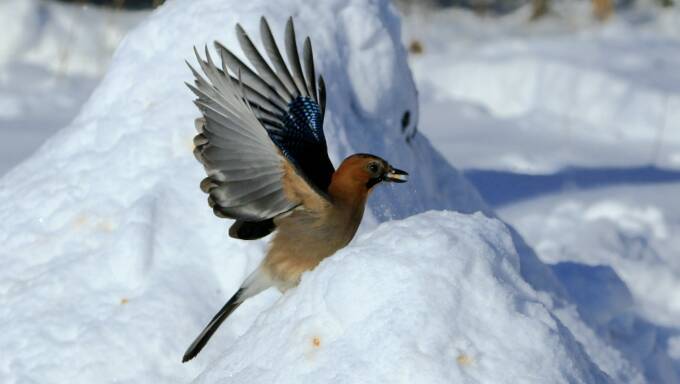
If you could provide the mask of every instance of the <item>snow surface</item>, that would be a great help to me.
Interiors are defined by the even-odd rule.
[[[3,244],[0,271],[1,313],[5,331],[0,339],[2,351],[13,351],[1,360],[2,382],[152,382],[185,381],[200,372],[210,360],[209,350],[195,364],[181,365],[178,358],[204,322],[261,259],[265,242],[247,243],[226,238],[227,222],[214,218],[197,186],[204,172],[192,156],[193,119],[198,115],[184,81],[191,78],[183,59],[192,56],[192,49],[217,39],[229,46],[237,46],[232,26],[239,22],[253,32],[261,15],[268,15],[274,28],[282,31],[286,16],[294,14],[300,35],[313,31],[317,65],[328,80],[328,110],[326,130],[331,156],[336,162],[349,153],[371,151],[412,172],[412,182],[401,189],[386,188],[372,197],[367,223],[386,217],[402,217],[431,208],[446,208],[469,212],[485,208],[474,189],[430,147],[425,137],[415,136],[407,144],[400,122],[408,109],[417,123],[416,93],[400,42],[400,28],[396,14],[386,1],[326,3],[301,7],[297,1],[279,4],[187,0],[168,2],[125,38],[112,60],[109,71],[73,123],[48,140],[33,157],[10,171],[0,182],[0,240]],[[381,68],[381,76],[367,76],[375,64]],[[353,32],[357,24],[364,26],[360,33]],[[324,29],[313,27],[323,19]],[[220,345],[219,336],[211,345]],[[230,333],[225,325],[222,335]]]
[[[3,27],[0,37],[0,136],[0,175],[4,174],[13,166],[30,155],[49,136],[65,126],[73,119],[106,70],[113,51],[129,28],[137,24],[147,12],[128,12],[124,13],[93,7],[78,7],[53,1],[17,0],[2,0],[0,4],[0,23]]]
[[[590,22],[588,2],[557,2],[568,9],[529,24],[529,6],[505,17],[480,19],[469,12],[457,9],[422,14],[415,12],[408,18],[405,25],[407,41],[420,40],[425,54],[412,56],[410,61],[422,95],[422,129],[450,162],[462,168],[490,168],[529,173],[550,173],[567,164],[573,166],[635,166],[652,164],[675,169],[680,168],[680,131],[676,129],[680,114],[680,13],[675,9],[664,9],[639,0],[640,7],[618,13],[605,24]],[[491,134],[498,139],[485,141]]]
[[[501,217],[515,226],[545,263],[554,264],[553,271],[589,329],[582,333],[569,319],[561,318],[593,356],[599,356],[598,346],[588,346],[588,333],[593,331],[644,374],[648,382],[674,383],[680,381],[680,328],[676,298],[680,281],[677,264],[679,215],[677,210],[678,180],[678,113],[677,101],[680,90],[676,69],[680,44],[680,11],[676,8],[662,9],[652,2],[638,1],[631,9],[621,9],[605,24],[592,20],[587,2],[556,2],[557,10],[539,22],[528,23],[529,7],[499,18],[483,18],[461,10],[440,11],[434,14],[414,8],[406,17],[404,42],[420,41],[424,53],[411,55],[410,59],[421,94],[421,130],[452,164],[462,167],[492,207],[499,209]]]
[[[235,375],[274,382],[392,382],[453,382],[679,382],[680,335],[639,315],[633,294],[612,268],[565,262],[551,266],[543,264],[515,230],[481,214],[428,213],[374,227],[380,221],[403,218],[432,208],[493,214],[473,187],[431,147],[420,131],[430,136],[440,131],[431,121],[476,123],[490,133],[467,142],[434,135],[434,143],[454,164],[471,165],[486,159],[491,169],[508,169],[519,158],[530,172],[545,172],[575,159],[601,164],[591,152],[558,157],[549,147],[535,158],[490,156],[489,150],[519,143],[501,130],[533,126],[534,116],[550,117],[553,110],[506,116],[496,107],[451,97],[433,85],[456,88],[446,81],[428,82],[425,67],[412,62],[419,85],[419,102],[402,46],[399,19],[387,1],[261,2],[169,0],[124,39],[102,82],[71,125],[55,134],[35,155],[0,179],[0,317],[2,327],[0,368],[0,382],[191,382],[240,382]],[[311,34],[318,65],[328,82],[329,102],[326,131],[333,161],[353,152],[374,152],[413,174],[409,184],[383,188],[373,197],[358,240],[305,276],[300,287],[282,296],[271,289],[248,301],[223,326],[200,356],[189,364],[179,364],[181,354],[199,330],[261,260],[267,242],[237,242],[226,237],[227,222],[213,216],[197,186],[204,172],[191,156],[192,122],[197,113],[183,82],[192,78],[182,61],[192,57],[191,48],[217,40],[236,48],[233,26],[238,21],[256,37],[259,17],[266,14],[278,36],[288,15],[295,15],[299,37]],[[32,59],[38,74],[55,72],[47,53],[26,56],[0,66],[8,79],[17,73],[40,94],[40,78],[25,70]],[[429,20],[434,25],[461,25],[480,32],[478,17],[468,13]],[[53,8],[37,1],[11,0],[0,5],[32,16]],[[87,77],[95,83],[102,67],[82,63],[68,67],[66,81]],[[6,83],[5,101],[16,106],[36,96],[34,91],[16,92],[20,82]],[[448,50],[441,62],[430,60],[432,76],[438,76],[462,51]],[[663,15],[654,32],[667,39],[676,36],[672,17]],[[36,106],[36,132],[49,123],[50,108]],[[76,97],[71,104],[57,108],[66,123],[79,102]],[[23,121],[15,109],[6,122],[11,129]],[[480,86],[495,85],[497,77],[478,78]],[[492,60],[471,50],[471,58],[487,64]],[[512,29],[522,10],[504,20]],[[407,128],[400,125],[405,110],[412,114]],[[82,99],[92,88],[73,86]],[[467,155],[461,161],[453,158],[463,145]],[[78,42],[73,50],[87,52],[88,43]],[[645,157],[629,140],[630,153]],[[543,48],[534,54],[539,59],[550,52]],[[516,97],[508,91],[498,104]],[[524,41],[516,34],[509,47]],[[12,53],[27,43],[13,43]],[[569,40],[552,31],[556,41]],[[75,15],[64,6],[64,17]],[[582,135],[584,143],[597,137]],[[489,53],[507,46],[499,43]]]
[[[428,212],[404,220],[385,223],[324,262],[312,273],[306,274],[296,290],[286,295],[258,318],[250,329],[230,342],[218,362],[200,376],[194,383],[449,383],[453,382],[508,383],[601,383],[610,381],[589,359],[564,326],[552,314],[539,295],[522,278],[518,270],[519,262],[510,233],[500,221],[479,214],[467,215],[448,212]]]
[[[511,205],[500,210],[500,215],[516,225],[545,261],[552,263],[575,261],[592,265],[611,265],[625,282],[640,305],[640,309],[646,318],[663,325],[677,328],[680,315],[680,262],[676,254],[680,247],[680,224],[677,197],[680,193],[680,185],[672,183],[668,185],[611,187],[588,191],[573,192],[565,195],[549,196]]]

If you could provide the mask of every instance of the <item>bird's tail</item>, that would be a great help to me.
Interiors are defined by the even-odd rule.
[[[183,363],[193,359],[203,348],[224,320],[243,302],[242,297],[244,288],[240,288],[213,318],[188,348],[182,359]]]

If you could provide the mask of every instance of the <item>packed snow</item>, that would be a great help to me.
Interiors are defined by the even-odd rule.
[[[676,256],[680,246],[680,240],[677,235],[680,231],[680,213],[677,203],[680,187],[675,183],[666,185],[609,187],[597,190],[574,192],[565,195],[549,196],[511,205],[500,210],[501,216],[514,223],[533,245],[544,260],[551,263],[574,261],[592,265],[611,265],[627,284],[646,318],[663,325],[677,328],[680,315],[680,259]]]
[[[528,23],[529,7],[495,18],[475,17],[470,12],[455,9],[433,13],[415,7],[405,18],[405,44],[420,43],[422,53],[409,56],[421,94],[421,130],[452,164],[460,166],[502,218],[514,225],[544,262],[554,264],[553,271],[574,301],[579,302],[578,314],[605,339],[620,338],[609,342],[644,374],[648,382],[674,383],[680,380],[678,301],[678,227],[677,196],[680,184],[678,134],[680,84],[676,69],[680,63],[680,11],[676,8],[661,8],[653,2],[637,1],[632,7],[619,9],[605,24],[593,20],[587,2],[554,2],[554,11],[539,21]]]
[[[372,197],[366,225],[388,217],[404,217],[429,209],[452,209],[469,212],[485,209],[480,197],[455,169],[444,162],[422,135],[411,135],[417,120],[416,92],[400,41],[398,15],[386,1],[325,4],[301,7],[299,2],[247,4],[225,0],[167,2],[127,36],[112,59],[108,72],[72,124],[48,140],[33,157],[11,170],[0,182],[2,261],[2,321],[7,330],[0,339],[1,349],[13,352],[3,359],[2,381],[108,382],[127,381],[155,382],[187,381],[209,364],[208,355],[189,365],[179,363],[181,353],[205,321],[261,259],[265,243],[235,241],[226,237],[227,222],[214,217],[197,185],[204,173],[192,154],[193,119],[198,115],[184,82],[192,77],[184,62],[194,49],[217,40],[228,46],[238,46],[232,27],[238,22],[255,32],[261,15],[268,15],[273,28],[281,32],[287,15],[294,15],[299,35],[312,34],[318,67],[329,81],[326,132],[332,158],[336,161],[353,152],[373,152],[412,172],[412,182],[401,189],[384,188]],[[380,65],[384,78],[371,77],[372,65]],[[410,123],[402,126],[403,114],[411,113]],[[361,33],[353,33],[355,23],[365,26]],[[324,29],[313,27],[324,19]],[[71,369],[61,369],[68,360]]]
[[[680,382],[680,330],[676,289],[680,277],[675,260],[678,214],[672,198],[658,199],[657,193],[673,193],[678,187],[649,185],[641,207],[638,186],[528,199],[509,171],[560,178],[569,166],[662,166],[677,169],[676,104],[680,88],[676,74],[680,11],[663,13],[651,7],[636,9],[603,26],[569,20],[554,14],[535,24],[526,24],[527,8],[490,20],[466,11],[406,14],[403,31],[397,12],[387,0],[307,2],[301,1],[173,0],[151,13],[126,13],[23,0],[0,3],[0,17],[13,26],[0,53],[2,153],[0,173],[14,166],[47,135],[59,131],[30,158],[0,178],[0,319],[4,330],[0,338],[0,382],[198,382],[316,382],[671,383]],[[328,112],[325,129],[333,162],[353,152],[374,152],[412,174],[408,184],[382,188],[373,195],[357,240],[303,276],[300,286],[283,295],[271,289],[248,301],[224,323],[207,348],[192,363],[180,364],[181,354],[199,330],[262,259],[267,241],[240,242],[226,237],[228,222],[214,217],[197,185],[204,173],[192,155],[193,118],[199,115],[183,82],[192,80],[183,60],[193,61],[192,48],[218,41],[237,48],[233,27],[238,22],[257,38],[259,16],[266,15],[279,39],[287,16],[294,15],[299,38],[311,35],[318,67],[328,84]],[[517,231],[500,221],[468,180],[453,166],[510,176],[496,179],[509,197],[499,213],[527,235],[528,245]],[[400,42],[421,39],[425,52],[408,58]],[[53,60],[66,35],[69,47],[68,66]],[[110,54],[125,31],[138,24],[123,40],[112,59]],[[630,51],[642,47],[644,60]],[[102,20],[117,20],[101,29]],[[20,27],[14,19],[31,21]]]
[[[253,326],[243,334],[230,337],[217,362],[197,379],[195,383],[440,383],[463,382],[503,383],[605,383],[610,381],[588,358],[582,348],[550,311],[543,298],[524,281],[518,271],[519,261],[509,232],[502,223],[479,214],[465,215],[447,212],[428,212],[404,220],[385,223],[324,262],[312,273],[307,274],[296,291],[286,295],[258,318]]]
[[[148,13],[144,12],[120,12],[92,7],[76,7],[53,1],[15,0],[2,0],[0,4],[0,24],[3,28],[0,37],[0,146],[0,175],[5,174],[10,168],[26,158],[42,144],[47,137],[71,122],[106,70],[114,50],[129,28],[137,24]]]
[[[675,124],[680,118],[680,16],[677,8],[663,9],[644,0],[638,0],[638,8],[619,13],[606,23],[590,22],[588,1],[555,2],[565,8],[533,23],[527,22],[531,10],[527,7],[507,16],[496,18],[471,17],[470,12],[453,9],[434,13],[414,11],[405,23],[407,42],[420,41],[424,54],[412,56],[410,61],[421,92],[422,128],[450,162],[462,168],[491,168],[527,173],[551,173],[565,166],[635,166],[652,164],[675,169],[680,168],[680,135]],[[498,140],[483,141],[493,134]]]

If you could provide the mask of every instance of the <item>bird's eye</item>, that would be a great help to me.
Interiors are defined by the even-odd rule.
[[[377,173],[379,169],[379,167],[377,163],[370,163],[368,166],[368,170],[372,173]]]

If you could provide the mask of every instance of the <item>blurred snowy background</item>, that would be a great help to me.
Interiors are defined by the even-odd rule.
[[[576,338],[607,374],[650,383],[674,383],[680,375],[680,129],[680,8],[668,0],[577,0],[493,1],[399,0],[395,3],[402,16],[402,38],[419,93],[419,121],[404,136],[424,135],[443,156],[472,182],[491,209],[516,229],[543,262],[550,265],[576,306],[580,316],[608,345],[587,345],[581,332]],[[70,124],[106,73],[115,50],[129,31],[146,19],[162,1],[98,1],[0,0],[0,176],[5,174],[33,154],[49,137]],[[21,365],[0,363],[0,371],[9,382],[22,382]],[[596,351],[612,347],[625,363],[611,363],[611,354]],[[0,290],[9,299],[12,289]],[[3,350],[0,360],[11,361]],[[575,335],[577,326],[566,324]]]
[[[536,18],[536,2],[496,13],[492,5],[474,11],[453,7],[431,11],[405,1],[404,39],[411,52],[410,62],[419,87],[421,111],[420,129],[451,163],[462,169],[492,207],[508,222],[514,225],[545,262],[576,261],[587,264],[611,266],[629,286],[640,313],[655,323],[679,327],[680,318],[680,136],[680,11],[669,3],[654,1],[554,1],[541,5],[547,7],[546,13]]]

